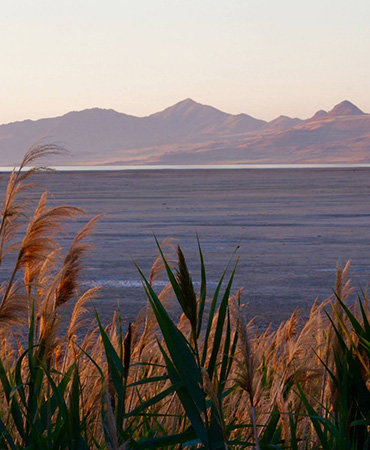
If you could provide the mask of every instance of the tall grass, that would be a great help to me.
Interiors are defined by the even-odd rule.
[[[93,326],[82,328],[87,307],[99,288],[91,289],[78,296],[79,275],[88,246],[84,240],[93,230],[99,217],[91,219],[75,237],[66,251],[62,252],[58,240],[66,222],[82,214],[81,210],[67,206],[48,207],[46,192],[42,195],[24,229],[24,235],[20,242],[13,243],[24,222],[25,205],[20,194],[33,186],[27,181],[37,167],[24,172],[25,166],[59,149],[45,146],[33,148],[26,156],[19,171],[11,173],[5,197],[0,228],[0,264],[5,255],[13,260],[13,268],[1,285],[0,322],[0,448],[59,449],[108,448],[112,449],[187,448],[224,449],[228,448],[347,449],[369,449],[370,403],[370,342],[369,301],[365,292],[354,303],[349,297],[354,295],[347,276],[349,264],[338,270],[334,294],[321,304],[314,303],[307,321],[303,321],[297,310],[276,329],[257,330],[241,306],[241,290],[233,295],[232,285],[237,263],[227,265],[214,292],[209,292],[204,258],[198,240],[200,264],[200,291],[196,293],[182,249],[177,247],[175,257],[169,257],[158,243],[159,256],[148,277],[138,268],[148,305],[128,327],[123,327],[119,310],[105,327],[97,315]],[[72,302],[74,306],[65,333],[59,327],[61,315],[65,305]],[[155,291],[153,281],[160,271],[167,273],[169,285],[160,292]],[[169,297],[176,299],[181,311],[179,318],[169,314],[166,307]]]

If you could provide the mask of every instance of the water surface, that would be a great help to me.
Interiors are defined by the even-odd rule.
[[[197,287],[199,283],[196,232],[200,238],[205,257],[210,292],[213,288],[236,246],[240,259],[234,286],[244,288],[243,298],[248,304],[250,316],[258,315],[258,323],[265,323],[286,318],[297,306],[306,312],[316,297],[323,299],[330,295],[334,282],[336,265],[352,259],[351,277],[355,285],[365,287],[369,279],[370,168],[261,169],[241,169],[173,170],[79,171],[37,175],[37,182],[51,191],[53,204],[65,203],[84,208],[89,215],[105,213],[94,234],[95,250],[90,253],[82,279],[85,288],[98,284],[103,286],[102,297],[95,302],[102,315],[110,315],[119,301],[124,317],[131,320],[146,301],[133,260],[148,274],[157,252],[153,234],[161,241],[169,236],[178,239],[188,260]],[[164,284],[163,277],[156,288],[160,289]],[[83,220],[79,220],[74,229],[82,225]],[[2,190],[6,181],[2,177]]]

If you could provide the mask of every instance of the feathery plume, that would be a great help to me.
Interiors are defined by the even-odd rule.
[[[57,288],[56,293],[55,306],[56,308],[68,302],[76,293],[78,283],[77,283],[82,267],[82,258],[84,254],[91,246],[88,244],[81,242],[91,234],[97,222],[103,215],[101,214],[91,219],[80,231],[79,231],[74,239],[70,248],[65,258],[62,269],[60,279],[61,280]]]

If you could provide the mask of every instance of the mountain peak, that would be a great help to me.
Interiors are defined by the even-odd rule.
[[[82,114],[89,115],[110,114],[121,114],[116,111],[116,110],[109,108],[110,109],[105,108],[93,107],[92,108],[88,108],[81,110],[76,110],[70,111],[63,115],[63,116],[74,115],[78,115]]]
[[[334,106],[334,107],[328,114],[332,116],[354,115],[361,115],[365,113],[359,109],[359,108],[349,101],[348,100],[344,100],[338,104]]]
[[[205,106],[197,102],[190,98],[187,98],[165,109],[179,112],[183,112],[197,108],[200,108]]]
[[[266,124],[263,128],[264,130],[277,131],[282,131],[289,128],[293,127],[298,124],[302,122],[302,120],[298,118],[292,118],[288,116],[284,115],[281,115]]]
[[[321,109],[322,110],[318,110],[310,120],[319,120],[327,116],[328,114],[325,110]]]
[[[177,117],[187,117],[191,115],[200,115],[202,116],[211,114],[212,115],[227,117],[227,114],[211,106],[201,104],[195,101],[190,98],[187,98],[161,111],[151,115],[150,117],[160,117],[164,118]]]
[[[190,98],[187,98],[183,100],[178,102],[177,105],[199,105],[199,103],[197,103],[197,102]]]

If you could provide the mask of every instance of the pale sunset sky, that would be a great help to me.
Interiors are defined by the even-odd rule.
[[[112,108],[118,111],[141,116],[153,113],[188,97],[231,113],[244,112],[261,119],[270,120],[281,114],[306,118],[319,109],[329,109],[346,98],[370,113],[370,0],[364,0],[226,0],[104,0],[46,0],[2,0],[0,19],[1,81],[0,86],[0,123],[61,115],[69,111],[93,107]]]

